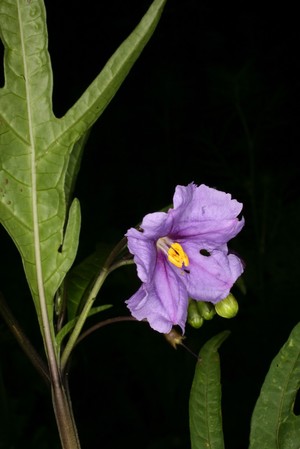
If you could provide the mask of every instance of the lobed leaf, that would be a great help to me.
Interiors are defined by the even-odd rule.
[[[47,49],[47,39],[46,16],[43,2],[39,0],[29,2],[22,0],[3,0],[0,4],[0,18],[1,36],[5,50],[4,59],[5,85],[0,90],[0,220],[13,239],[21,254],[27,278],[39,317],[41,313],[41,307],[47,308],[50,321],[53,314],[53,297],[76,256],[80,226],[80,210],[78,201],[74,200],[70,208],[66,206],[65,187],[67,170],[69,166],[69,156],[76,142],[63,145],[56,141],[58,121],[52,111],[52,75],[50,59]]]
[[[52,326],[54,296],[75,258],[78,245],[80,226],[80,209],[78,200],[72,200],[74,181],[78,172],[83,148],[90,128],[99,117],[118,89],[154,31],[167,0],[154,0],[148,11],[135,29],[111,57],[99,75],[73,107],[60,119],[54,116],[52,108],[52,72],[48,46],[45,6],[43,0],[0,0],[0,35],[4,45],[4,85],[0,90],[0,220],[14,241],[21,255],[27,279],[40,321],[50,320]]]

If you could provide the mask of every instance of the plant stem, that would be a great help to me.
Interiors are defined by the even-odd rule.
[[[68,360],[81,332],[96,297],[106,278],[112,271],[121,266],[133,263],[133,260],[125,258],[118,260],[117,259],[127,246],[127,240],[124,236],[113,249],[107,258],[96,279],[90,291],[87,299],[75,325],[66,345],[61,357],[61,372],[64,373]]]
[[[59,374],[57,376],[53,376],[53,366],[51,375],[46,365],[28,339],[10,310],[2,294],[0,292],[0,312],[12,333],[21,347],[48,386],[51,384],[52,398],[56,420],[62,446],[63,449],[80,449],[80,445],[72,410],[71,403],[65,390]]]
[[[46,383],[50,386],[50,380],[49,371],[45,363],[35,349],[25,334],[9,308],[4,297],[0,291],[0,312],[7,325],[12,333],[16,339],[18,343],[41,376]]]
[[[63,449],[80,449],[80,444],[76,427],[75,422],[73,416],[72,407],[65,390],[61,380],[61,378],[59,383],[52,383],[52,400],[58,429],[62,446]]]
[[[70,355],[75,345],[86,319],[95,299],[109,272],[107,268],[103,267],[100,272],[91,290],[87,300],[83,308],[81,313],[78,318],[77,322],[71,334],[64,350],[62,354],[61,361],[61,369],[63,373],[67,363]]]
[[[136,318],[135,318],[131,316],[120,316],[118,317],[110,318],[95,324],[88,329],[80,335],[80,336],[77,340],[76,345],[89,335],[95,331],[101,328],[111,324],[120,322],[129,321],[133,321],[137,322]]]

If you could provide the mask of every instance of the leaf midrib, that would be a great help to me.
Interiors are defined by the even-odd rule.
[[[41,258],[40,237],[39,232],[37,196],[37,183],[36,160],[36,148],[34,139],[33,120],[31,104],[31,92],[29,80],[29,74],[26,53],[25,40],[21,13],[20,0],[17,0],[19,26],[21,47],[23,62],[25,89],[28,120],[29,144],[31,155],[31,179],[32,217],[34,248],[35,266],[37,287],[43,327],[45,341],[49,359],[55,363],[56,358],[53,346],[51,343],[51,333],[47,308],[45,292],[43,278],[43,274]],[[30,7],[29,3],[26,7]]]
[[[31,105],[31,94],[29,82],[27,61],[26,57],[25,38],[24,40],[23,25],[20,10],[20,0],[17,0],[18,10],[18,16],[20,33],[20,37],[24,72],[24,76],[28,122],[29,140],[29,144],[31,155],[31,178],[32,196],[32,216],[34,243],[34,250],[37,274],[38,290],[41,294],[41,288],[43,276],[42,277],[41,258],[39,240],[38,214],[37,207],[37,181],[35,161],[35,155],[36,151],[35,147],[33,127],[33,123]]]

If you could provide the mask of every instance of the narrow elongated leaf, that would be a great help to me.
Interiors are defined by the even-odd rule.
[[[154,0],[151,6],[138,25],[110,58],[103,69],[94,81],[75,104],[60,121],[60,138],[62,141],[77,140],[79,135],[81,136],[99,117],[111,100],[134,64],[152,35],[157,25],[167,0]]]
[[[297,392],[300,386],[300,322],[293,329],[287,341],[272,362],[263,385],[253,413],[251,423],[250,444],[249,449],[259,449],[263,447],[265,449],[299,449],[300,445],[300,416],[296,416],[293,410]]]
[[[166,0],[155,0],[138,26],[113,55],[97,78],[65,116],[59,119],[54,116],[52,108],[52,72],[48,46],[45,8],[42,0],[0,0],[0,35],[4,45],[4,87],[0,89],[0,220],[14,241],[21,255],[26,275],[40,321],[52,320],[54,295],[72,264],[77,251],[80,227],[80,208],[77,200],[70,201],[75,177],[78,171],[83,148],[88,130],[101,114],[119,87],[154,31]]]
[[[223,342],[229,335],[229,331],[224,331],[209,340],[202,348],[199,354],[200,359],[197,364],[190,394],[189,407],[190,430],[191,444],[192,449],[224,449],[224,445],[222,424],[221,403],[220,366],[220,362],[218,349]]]

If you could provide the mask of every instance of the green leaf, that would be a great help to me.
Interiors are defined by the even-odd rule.
[[[154,0],[152,4],[140,22],[130,35],[125,40],[107,62],[103,69],[93,82],[75,104],[60,121],[60,138],[64,141],[74,140],[77,141],[79,136],[83,135],[90,126],[97,120],[111,100],[126,77],[152,35],[157,25],[167,0]]]
[[[76,256],[80,226],[80,210],[78,201],[74,200],[70,208],[66,206],[65,185],[70,153],[75,145],[75,140],[63,146],[58,142],[56,129],[59,122],[54,116],[52,110],[52,75],[50,59],[47,49],[47,34],[44,5],[41,0],[27,2],[19,0],[5,0],[0,2],[0,16],[1,36],[5,50],[4,60],[5,84],[0,90],[0,220],[13,239],[22,257],[27,278],[39,317],[47,315],[51,321],[53,314],[53,297]]]
[[[100,270],[107,256],[111,250],[111,246],[101,244],[94,253],[87,257],[80,263],[72,268],[68,274],[66,281],[67,291],[68,299],[67,297],[68,317],[70,321],[76,317],[82,301],[92,282]]]
[[[0,0],[0,35],[4,45],[4,72],[5,84],[0,90],[0,221],[14,241],[21,255],[28,283],[30,287],[42,329],[47,321],[53,333],[52,319],[55,294],[73,263],[77,252],[80,227],[80,209],[78,201],[71,198],[75,179],[79,168],[82,152],[89,129],[99,117],[116,92],[153,33],[161,15],[166,0],[155,0],[137,27],[121,45],[107,63],[102,71],[74,106],[60,119],[54,116],[52,108],[52,72],[48,46],[45,8],[42,0]]]
[[[74,145],[69,157],[65,180],[65,196],[67,205],[69,205],[72,198],[73,191],[75,186],[76,179],[79,172],[84,148],[88,139],[90,133],[89,129]]]
[[[62,329],[60,330],[56,336],[56,343],[59,348],[64,338],[74,327],[77,321],[77,318],[74,318],[64,325]],[[103,305],[96,307],[91,308],[91,309],[88,314],[89,317],[112,307],[113,306],[109,304],[107,305]]]
[[[230,333],[229,331],[224,331],[209,340],[202,348],[199,354],[200,359],[197,363],[190,394],[189,407],[191,445],[192,449],[224,449],[224,445],[222,424],[221,403],[220,366],[220,361],[218,351],[220,346]]]
[[[297,392],[300,386],[300,323],[298,323],[292,331],[287,341],[273,360],[267,374],[258,399],[255,406],[251,421],[250,444],[249,449],[259,449],[263,447],[265,449],[299,449],[300,439],[300,416],[296,416],[293,410]]]

